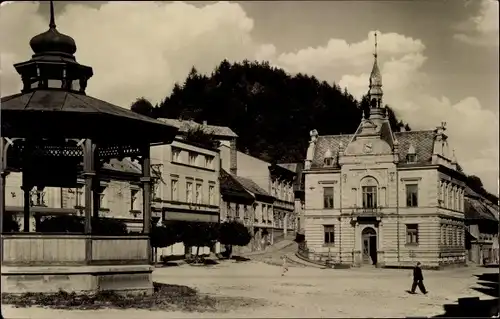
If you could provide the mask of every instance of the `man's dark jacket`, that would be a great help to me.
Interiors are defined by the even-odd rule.
[[[420,267],[415,267],[413,270],[413,277],[414,281],[422,280],[424,279],[423,276],[422,271]]]

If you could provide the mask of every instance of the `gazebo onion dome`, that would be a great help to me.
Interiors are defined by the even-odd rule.
[[[74,39],[66,35],[61,33],[57,30],[54,17],[54,11],[52,2],[50,8],[51,12],[50,19],[49,28],[46,32],[39,34],[32,38],[30,42],[30,46],[35,54],[35,56],[43,54],[60,54],[72,56],[76,52],[77,48]]]

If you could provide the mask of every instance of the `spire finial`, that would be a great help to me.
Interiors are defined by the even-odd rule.
[[[374,35],[375,39],[375,43],[374,50],[374,56],[376,60],[377,57],[377,45],[378,47],[377,38],[377,32],[376,30]]]
[[[53,1],[49,1],[50,3],[50,17],[49,28],[51,29],[55,29],[56,27],[55,21],[54,6]]]

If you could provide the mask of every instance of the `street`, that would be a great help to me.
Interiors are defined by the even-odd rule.
[[[216,266],[196,267],[185,265],[158,268],[153,275],[156,282],[188,286],[197,289],[199,293],[214,296],[241,297],[241,300],[248,300],[248,305],[234,307],[228,312],[204,312],[200,313],[105,309],[101,310],[76,310],[72,311],[35,308],[16,308],[6,305],[1,306],[5,318],[85,318],[89,316],[93,318],[160,318],[269,317],[402,317],[411,316],[434,316],[444,313],[443,304],[457,304],[458,298],[478,296],[483,300],[492,298],[471,288],[479,287],[476,275],[487,273],[499,273],[497,269],[472,267],[435,271],[424,271],[425,285],[429,291],[428,295],[417,294],[412,296],[406,292],[411,286],[411,270],[404,270],[365,268],[340,270],[293,267],[282,277],[280,267],[254,261],[240,262],[224,261]],[[251,300],[259,300],[259,306],[251,306]]]

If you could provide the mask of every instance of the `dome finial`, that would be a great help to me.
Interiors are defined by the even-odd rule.
[[[375,43],[374,54],[375,59],[377,59],[377,48],[378,44],[377,39],[377,33],[376,30],[374,35],[375,39]]]
[[[49,1],[50,3],[50,17],[49,28],[51,29],[55,29],[56,27],[55,21],[54,6],[53,1]]]

